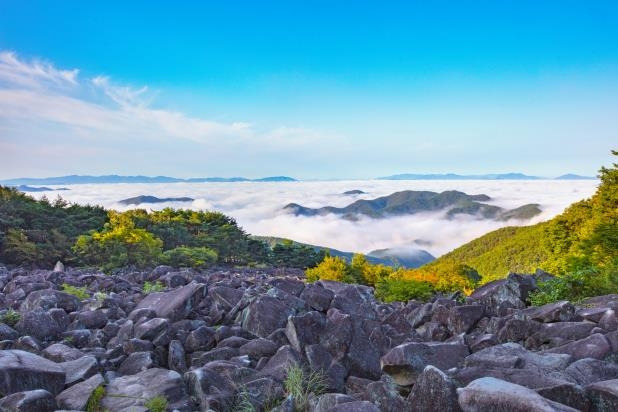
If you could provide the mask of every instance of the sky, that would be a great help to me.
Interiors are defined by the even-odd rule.
[[[96,1],[4,1],[0,1],[0,178],[56,176],[70,174],[167,175],[181,177],[286,175],[302,179],[362,179],[401,173],[482,173],[519,172],[543,176],[575,173],[593,176],[601,165],[611,162],[610,150],[618,148],[618,3],[614,1],[449,1],[419,2],[249,1],[208,2]]]

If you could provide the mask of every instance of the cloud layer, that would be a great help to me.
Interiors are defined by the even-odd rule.
[[[424,243],[420,247],[438,256],[489,231],[508,225],[530,224],[553,217],[570,204],[591,195],[597,186],[595,181],[391,181],[366,180],[362,181],[330,181],[275,183],[207,183],[70,185],[70,191],[46,193],[51,199],[58,193],[68,200],[81,203],[98,204],[120,210],[127,210],[117,201],[144,194],[160,197],[193,197],[195,201],[191,203],[177,203],[141,205],[145,209],[160,209],[167,206],[221,211],[235,218],[251,234],[285,237],[304,242],[349,251],[368,252],[372,250],[391,247],[407,247],[417,241]],[[470,194],[487,194],[493,199],[490,203],[506,208],[513,208],[528,203],[540,203],[543,213],[529,221],[497,222],[462,216],[454,220],[447,220],[442,213],[430,213],[376,220],[366,218],[353,222],[332,215],[312,217],[295,217],[281,210],[288,203],[293,202],[312,207],[331,206],[344,206],[359,198],[370,199],[402,190],[460,190]],[[368,193],[358,196],[346,196],[341,193],[357,188]],[[33,195],[40,197],[42,193]]]

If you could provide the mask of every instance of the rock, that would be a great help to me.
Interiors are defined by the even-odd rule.
[[[428,365],[418,377],[407,399],[411,412],[437,411],[446,412],[457,412],[461,411],[459,404],[455,385],[449,377],[436,367]]]
[[[510,273],[507,278],[490,282],[478,288],[470,295],[470,299],[485,306],[488,315],[504,315],[507,308],[525,308],[525,302],[528,298],[529,293],[536,289],[536,282],[533,276]]]
[[[613,379],[594,383],[586,387],[587,392],[592,401],[594,407],[593,410],[600,412],[609,412],[618,410],[618,379]]]
[[[94,356],[84,356],[78,359],[57,364],[63,369],[66,374],[65,384],[68,386],[84,381],[97,373],[99,368],[97,360]]]
[[[354,397],[347,395],[339,393],[328,393],[315,397],[311,397],[309,400],[309,405],[308,412],[327,412],[331,410],[336,406],[344,403],[355,402],[356,400]]]
[[[490,377],[485,377],[474,381],[464,388],[457,389],[460,408],[465,412],[471,411],[496,412],[502,412],[506,411],[517,412],[555,412],[559,411],[568,412],[575,412],[576,410],[565,405],[562,405],[544,398],[534,391],[525,387]]]
[[[57,261],[53,269],[53,272],[63,272],[65,271],[65,267],[63,263],[61,261]]]
[[[279,277],[271,279],[266,283],[271,286],[279,289],[294,296],[300,296],[303,291],[305,287],[305,283],[301,281],[294,279],[286,277]]]
[[[185,355],[185,351],[180,341],[176,340],[172,340],[169,345],[168,350],[168,358],[167,360],[169,369],[173,370],[182,374],[187,371],[186,359]]]
[[[541,372],[551,372],[564,370],[570,364],[572,360],[570,356],[565,354],[543,353],[536,353],[527,350],[520,345],[515,343],[506,343],[499,345],[493,346],[477,352],[466,357],[465,362],[466,367],[497,368],[507,368],[534,369]]]
[[[465,358],[469,353],[468,348],[464,345],[460,344],[440,343],[431,342],[427,343],[414,342],[400,345],[392,349],[381,358],[381,365],[382,371],[391,375],[397,384],[404,386],[414,384],[418,375],[420,375],[427,365],[433,365],[442,370],[447,370],[451,368],[461,366]]]
[[[617,318],[614,310],[610,309],[605,312],[601,318],[598,323],[601,328],[608,332],[610,332],[618,330],[618,318]]]
[[[263,338],[258,338],[250,341],[243,345],[239,349],[239,355],[247,355],[251,358],[256,360],[262,357],[269,357],[273,355],[277,350],[277,345],[273,342],[267,339]]]
[[[203,351],[207,351],[213,348],[215,344],[215,329],[205,326],[201,326],[190,333],[187,338],[185,344],[185,348],[187,352]]]
[[[602,359],[611,352],[611,346],[605,336],[599,333],[595,333],[589,337],[548,350],[549,353],[562,353],[571,355],[575,360],[587,358]]]
[[[307,305],[311,308],[315,310],[324,312],[330,307],[334,294],[331,290],[325,288],[320,285],[316,284],[307,284],[306,286],[300,295],[300,298],[305,301]]]
[[[138,373],[147,369],[155,367],[155,363],[154,358],[152,352],[134,352],[129,355],[122,363],[117,372],[123,375],[134,375]]]
[[[56,343],[49,346],[42,351],[42,355],[46,358],[55,362],[63,362],[75,360],[80,358],[84,356],[83,352],[79,350],[60,343]]]
[[[78,314],[77,321],[80,325],[82,327],[86,329],[98,329],[102,328],[106,325],[108,321],[108,317],[105,311],[101,310],[87,310]]]
[[[205,292],[205,285],[192,281],[192,282],[180,288],[167,292],[156,292],[148,294],[138,305],[136,309],[149,309],[154,311],[157,317],[164,318],[174,321],[184,319],[197,306],[204,296]]]
[[[54,412],[57,408],[57,404],[53,395],[46,390],[40,389],[15,393],[0,399],[0,410],[4,411],[21,412]]]
[[[485,312],[485,308],[480,305],[465,305],[463,306],[455,306],[450,309],[448,320],[449,329],[455,334],[466,333],[470,332],[470,331],[483,316]]]
[[[329,412],[380,412],[379,408],[373,404],[367,401],[355,401],[353,402],[347,402],[339,404],[330,409],[329,408]]]
[[[56,339],[63,330],[49,313],[41,309],[34,310],[21,313],[21,317],[15,328],[20,334],[32,336],[42,341],[50,341]]]
[[[291,346],[283,346],[272,356],[260,372],[260,376],[271,376],[280,381],[282,381],[286,378],[287,370],[292,366],[296,366],[300,364],[300,357]]]
[[[43,389],[55,395],[62,391],[64,387],[66,375],[63,369],[57,364],[39,356],[31,353],[18,350],[1,350],[0,355],[0,394],[9,395],[14,393],[39,389]]]
[[[312,311],[300,315],[288,317],[286,329],[286,336],[294,349],[298,352],[302,352],[305,346],[318,343],[320,335],[322,335],[326,322],[324,317],[320,312]]]
[[[387,374],[380,381],[374,382],[367,385],[366,393],[369,401],[374,405],[382,412],[399,412],[407,409],[408,405],[405,399],[399,394],[397,386]]]
[[[197,401],[202,411],[215,410],[224,410],[234,402],[234,394],[237,388],[232,381],[228,378],[207,367],[201,367],[187,372],[184,376],[189,395]]]
[[[589,358],[585,358],[576,361],[571,364],[565,369],[565,373],[580,385],[585,386],[600,381],[618,379],[618,365],[596,359]]]
[[[86,380],[71,386],[59,394],[56,399],[59,408],[69,410],[86,410],[87,402],[93,390],[105,382],[101,374],[95,374]]]
[[[17,331],[7,325],[3,323],[0,323],[0,341],[5,340],[14,340],[18,339],[19,335]]]
[[[538,307],[532,307],[523,311],[524,315],[531,319],[545,323],[556,322],[565,322],[573,320],[575,316],[575,308],[569,301],[561,301],[557,302],[551,303]]]
[[[374,308],[375,304],[375,299],[373,295],[373,288],[362,285],[351,284],[343,287],[338,291],[336,292],[331,303],[331,308],[335,308],[347,313],[370,319],[376,319],[377,315]]]
[[[568,382],[563,383],[536,389],[536,392],[545,398],[571,407],[577,410],[584,411],[589,411],[591,407],[591,403],[584,389],[581,386]]]
[[[160,334],[167,330],[169,323],[168,319],[160,318],[154,318],[134,326],[134,337],[140,339],[148,340],[152,340]]]
[[[108,384],[106,390],[106,394],[101,403],[102,407],[111,411],[118,412],[128,412],[143,409],[144,400],[153,398],[157,396],[162,396],[167,399],[169,410],[179,409],[180,410],[185,410],[189,409],[188,401],[181,375],[174,371],[164,369],[154,368],[146,370],[134,375],[118,377]]]
[[[381,369],[380,360],[381,351],[371,338],[369,331],[374,332],[378,329],[379,325],[377,322],[369,319],[356,319],[356,322],[352,322],[352,332],[347,353],[341,361],[351,375],[374,380],[378,379],[382,373]],[[342,331],[333,331],[333,333],[339,333]]]
[[[242,320],[241,324],[244,329],[259,337],[265,338],[277,329],[282,328],[286,326],[288,316],[293,314],[294,310],[284,304],[279,300],[270,296],[259,296],[244,309],[241,316]]]
[[[539,326],[541,327],[526,340],[526,346],[530,348],[540,348],[546,346],[553,347],[562,345],[570,341],[582,339],[588,337],[596,324],[589,322],[558,322],[554,323],[546,323]]]
[[[31,292],[23,301],[20,306],[20,311],[24,312],[39,309],[46,311],[53,308],[59,308],[64,309],[67,313],[81,310],[82,304],[78,298],[71,294],[53,289],[45,289]]]

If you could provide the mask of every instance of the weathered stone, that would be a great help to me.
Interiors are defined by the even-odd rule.
[[[544,372],[550,372],[563,370],[571,363],[572,359],[569,355],[564,354],[544,353],[539,353],[528,351],[520,345],[515,343],[506,343],[499,345],[487,348],[470,355],[465,359],[465,366],[470,367],[493,368],[508,368],[535,369]]]
[[[332,300],[334,296],[334,292],[319,285],[315,284],[308,284],[301,293],[300,298],[305,301],[308,306],[313,309],[319,311],[326,311],[330,307]]]
[[[407,399],[411,412],[437,411],[446,412],[457,412],[461,411],[459,404],[455,385],[449,377],[436,367],[430,365],[425,367],[422,373],[418,376],[414,385]]]
[[[374,382],[367,385],[366,393],[369,401],[374,405],[382,412],[399,412],[408,409],[408,402],[399,394],[397,386],[388,375],[384,375],[380,381]]]
[[[172,340],[169,345],[168,350],[168,365],[169,369],[173,370],[182,374],[187,370],[186,360],[185,355],[185,351],[180,341],[176,340]]]
[[[588,358],[584,358],[572,363],[565,369],[565,373],[579,384],[585,386],[600,381],[618,379],[618,365],[596,359]]]
[[[454,334],[467,333],[469,332],[483,316],[485,312],[485,308],[480,305],[466,305],[462,306],[455,306],[451,308],[449,312],[448,323],[450,329]]]
[[[433,365],[442,370],[447,370],[451,368],[461,366],[465,358],[469,353],[468,348],[464,345],[460,344],[440,343],[420,343],[414,342],[400,345],[394,348],[381,358],[381,364],[382,370],[392,376],[396,383],[400,385],[410,385],[415,383],[417,378],[422,372],[427,365]]]
[[[134,375],[118,377],[109,383],[106,388],[106,394],[101,403],[102,407],[111,411],[118,412],[128,412],[143,409],[144,401],[158,396],[162,396],[166,398],[168,402],[168,407],[170,410],[177,409],[184,410],[189,409],[187,404],[188,402],[181,375],[174,371],[163,369],[153,368],[141,372]]]
[[[200,409],[204,411],[211,410],[223,410],[233,403],[236,387],[232,381],[228,378],[207,367],[196,368],[185,373],[184,377],[188,390],[188,394],[195,399],[200,406]]]
[[[56,343],[49,346],[42,351],[42,355],[46,358],[51,360],[55,362],[63,362],[75,360],[80,358],[84,356],[83,352],[79,350],[60,343]]]
[[[293,314],[294,310],[275,298],[270,296],[260,296],[248,305],[242,313],[242,327],[253,334],[259,337],[267,337],[277,329],[282,328],[286,326],[288,316]]]
[[[507,308],[525,308],[525,302],[528,298],[529,293],[536,288],[536,282],[533,276],[510,273],[507,278],[490,282],[477,289],[470,295],[470,299],[484,305],[488,315],[504,315]]]
[[[548,350],[547,352],[554,353],[562,353],[571,355],[576,360],[585,358],[604,359],[611,351],[611,346],[605,336],[599,333],[595,333],[589,337],[573,342]]]
[[[300,364],[300,357],[291,346],[283,346],[275,353],[261,370],[259,375],[263,376],[266,375],[271,376],[280,381],[282,381],[286,378],[287,370],[292,366],[296,366]]]
[[[558,384],[535,389],[537,393],[538,393],[545,398],[568,406],[581,411],[590,411],[591,403],[585,391],[581,386],[571,383],[566,382],[564,383]]]
[[[566,412],[575,412],[576,410],[565,405],[562,405],[544,398],[534,391],[525,387],[490,377],[475,380],[465,387],[457,390],[459,403],[464,412],[472,411],[495,412],[502,412],[506,411],[517,412],[555,412],[559,411]]]
[[[134,337],[140,339],[148,340],[152,340],[167,329],[169,324],[169,320],[162,318],[154,318],[134,326]]]
[[[39,356],[31,353],[18,350],[4,350],[0,352],[0,393],[7,395],[19,392],[39,389],[43,389],[48,391],[54,395],[58,394],[64,388],[66,375],[63,369],[57,364]]]
[[[309,408],[308,412],[327,412],[332,410],[336,406],[344,403],[355,402],[356,400],[354,397],[347,395],[339,393],[327,393],[317,397],[313,397],[309,399]]]
[[[213,348],[215,344],[215,330],[212,328],[204,326],[201,326],[190,333],[187,338],[185,344],[185,348],[187,352],[203,351],[207,351]]]
[[[86,410],[87,402],[94,389],[103,384],[104,380],[101,374],[95,374],[86,380],[76,384],[61,392],[56,398],[59,408],[70,410]]]
[[[19,336],[18,332],[14,330],[14,329],[3,323],[0,323],[0,341],[5,340],[16,340]]]
[[[25,312],[40,309],[46,311],[53,308],[59,308],[63,309],[67,312],[71,312],[78,311],[82,306],[82,305],[79,299],[73,295],[53,289],[45,289],[31,292],[23,301],[20,306],[20,311]]]
[[[286,334],[288,340],[294,349],[298,352],[302,352],[305,346],[318,343],[319,339],[323,332],[326,322],[324,317],[320,312],[312,311],[296,316],[290,316],[287,321]]]
[[[271,279],[266,283],[294,296],[300,296],[303,291],[305,287],[305,283],[301,281],[290,278],[284,277],[279,277]]]
[[[367,401],[355,401],[353,402],[347,402],[339,404],[330,409],[329,408],[329,412],[380,412],[379,408],[373,404]]]
[[[587,392],[592,401],[593,406],[593,410],[600,412],[609,412],[618,410],[618,379],[613,379],[594,383],[586,387]]]
[[[204,296],[206,290],[204,285],[193,281],[185,286],[168,292],[155,292],[148,295],[138,304],[137,309],[150,309],[154,311],[157,317],[166,318],[172,321],[180,320],[186,318],[189,313],[197,306]]]
[[[19,412],[54,412],[57,408],[57,404],[53,394],[43,389],[38,389],[36,390],[18,392],[0,399],[0,410],[4,411]]]
[[[56,339],[63,330],[49,313],[41,309],[37,309],[21,313],[21,318],[14,328],[23,335],[30,335],[42,341],[50,341]]]
[[[269,357],[273,355],[277,350],[277,345],[273,342],[267,339],[263,338],[260,338],[251,340],[239,348],[239,355],[247,355],[251,358],[256,360],[262,357]]]
[[[123,375],[134,375],[142,371],[155,367],[155,363],[154,358],[152,352],[134,352],[129,355],[122,363],[117,372]]]
[[[574,320],[575,314],[575,308],[569,301],[560,301],[558,302],[551,303],[538,307],[531,307],[523,311],[523,314],[527,317],[534,320],[546,323],[555,322],[566,322]]]
[[[97,373],[99,368],[97,360],[94,356],[84,356],[78,359],[57,364],[63,369],[66,374],[65,385],[70,386],[83,381],[89,378]]]

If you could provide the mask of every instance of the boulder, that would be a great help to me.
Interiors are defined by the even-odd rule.
[[[277,329],[282,328],[286,326],[288,316],[293,314],[294,310],[283,303],[278,299],[271,296],[259,296],[244,309],[241,315],[242,320],[241,324],[244,329],[259,337],[265,338]]]
[[[55,395],[62,391],[65,385],[66,373],[58,364],[34,354],[19,350],[2,350],[0,353],[0,393],[7,395],[19,392],[39,389],[43,389]]]
[[[354,402],[357,400],[353,397],[345,394],[339,393],[328,393],[318,396],[314,396],[309,399],[309,405],[308,412],[327,412],[332,410],[336,406],[345,403]]]
[[[195,309],[204,296],[205,292],[205,285],[194,281],[177,289],[167,292],[156,292],[148,294],[138,305],[136,309],[149,309],[155,312],[157,317],[164,318],[174,321],[186,318],[189,313]]]
[[[73,348],[61,343],[54,343],[46,348],[42,351],[42,355],[46,358],[55,362],[63,362],[75,360],[80,358],[86,355],[81,351],[79,349]]]
[[[414,384],[418,376],[422,373],[426,366],[433,365],[442,370],[446,370],[463,365],[464,360],[469,353],[467,346],[460,344],[427,342],[429,343],[413,342],[400,345],[392,349],[381,358],[381,365],[382,371],[391,375],[397,384],[404,386]]]
[[[521,309],[525,308],[525,303],[530,292],[536,289],[536,282],[533,276],[511,273],[506,278],[487,283],[474,291],[470,296],[470,300],[477,302],[485,306],[488,315],[496,315],[503,316],[508,308],[517,308]]]
[[[275,343],[270,340],[263,338],[257,338],[250,341],[243,345],[239,349],[239,355],[247,355],[251,358],[256,360],[262,357],[270,357],[276,352],[278,347]]]
[[[166,398],[168,402],[168,407],[170,410],[177,409],[184,410],[189,409],[188,401],[181,375],[174,371],[164,369],[152,368],[138,373],[134,375],[118,377],[110,382],[106,388],[106,395],[102,400],[101,404],[103,408],[116,412],[127,412],[139,410],[145,410],[144,405],[145,400],[153,398],[157,396],[162,396]]]
[[[96,374],[97,374],[99,367],[97,360],[94,356],[84,356],[78,359],[57,364],[63,369],[66,374],[65,385],[70,386],[87,379]]]
[[[300,298],[305,301],[307,305],[311,308],[315,310],[325,312],[330,306],[335,293],[330,290],[325,288],[320,285],[316,284],[307,284],[306,286],[300,295]]]
[[[451,379],[443,372],[434,366],[428,365],[418,377],[407,399],[410,411],[415,412],[435,411],[448,412],[459,412],[461,411],[455,386]]]
[[[458,399],[461,409],[465,412],[471,411],[496,412],[502,412],[506,411],[515,412],[528,412],[532,411],[539,412],[576,412],[576,410],[565,405],[562,405],[544,398],[534,391],[525,387],[490,377],[485,377],[474,381],[464,388],[457,389]]]
[[[448,325],[450,330],[455,334],[466,333],[470,332],[470,331],[483,316],[485,312],[484,306],[478,305],[465,305],[461,306],[455,306],[450,309],[448,319]]]
[[[380,412],[380,409],[375,405],[370,402],[366,401],[354,401],[352,402],[347,402],[338,404],[330,409],[329,408],[329,412]]]
[[[40,309],[46,311],[53,308],[59,308],[63,309],[68,313],[77,311],[82,308],[82,304],[78,298],[71,294],[53,289],[45,289],[31,292],[23,301],[20,306],[20,311],[25,312]]]
[[[324,315],[315,311],[311,311],[300,315],[287,317],[286,337],[294,349],[298,352],[302,352],[305,346],[318,343],[319,339],[323,332],[326,323]]]
[[[283,346],[273,355],[260,371],[259,376],[270,376],[282,382],[286,377],[287,371],[291,366],[296,366],[300,364],[300,359],[299,354],[295,352],[291,346]]]
[[[582,339],[554,348],[548,350],[549,353],[562,353],[571,355],[575,360],[587,358],[602,359],[610,353],[612,348],[611,348],[610,344],[603,334],[599,333],[596,333],[586,338]]]
[[[566,375],[575,380],[580,385],[585,386],[600,381],[618,379],[618,364],[607,362],[591,358],[585,358],[576,361],[569,365],[565,370]]]
[[[534,320],[546,323],[555,322],[565,322],[573,320],[575,317],[575,308],[569,301],[560,301],[558,302],[551,303],[538,307],[531,307],[523,311],[523,314],[527,317]]]
[[[591,399],[595,411],[602,412],[618,411],[618,379],[613,379],[594,383],[586,387],[586,391]]]
[[[54,412],[57,408],[57,404],[53,394],[43,389],[20,392],[12,394],[0,399],[0,410],[4,411],[21,412]]]
[[[200,410],[204,411],[213,410],[224,410],[234,402],[234,394],[236,390],[236,385],[228,378],[207,367],[201,367],[189,371],[185,373],[184,378],[190,396],[195,399],[200,406]]]
[[[95,388],[105,383],[101,374],[95,374],[86,380],[71,386],[60,393],[56,398],[59,408],[69,410],[86,410],[87,402]]]
[[[56,339],[63,330],[51,314],[43,309],[37,309],[21,313],[21,317],[15,328],[20,334],[32,336],[42,341],[50,341]]]
[[[212,328],[206,326],[202,326],[190,332],[187,338],[185,344],[185,348],[187,352],[203,351],[207,351],[213,348],[215,344],[215,330]]]
[[[181,342],[177,340],[172,340],[169,345],[168,350],[168,357],[167,362],[169,369],[173,370],[182,374],[187,371],[187,366],[186,362],[185,351],[183,347]]]
[[[154,357],[152,352],[133,352],[123,361],[118,370],[118,373],[125,375],[133,375],[145,370],[155,367]]]
[[[465,358],[465,367],[498,368],[507,368],[534,369],[543,372],[547,372],[562,371],[571,363],[572,359],[569,355],[564,354],[546,353],[539,353],[528,351],[520,345],[516,343],[507,343],[487,348],[470,355]]]

